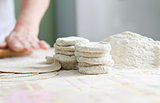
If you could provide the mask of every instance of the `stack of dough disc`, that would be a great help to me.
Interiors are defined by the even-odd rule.
[[[76,58],[74,54],[75,50],[75,44],[78,43],[88,43],[89,41],[90,40],[80,37],[67,37],[63,38],[59,38],[57,39],[55,44],[54,45],[55,53],[54,58],[55,58],[61,63],[62,67],[62,69],[68,70],[71,69],[77,69],[77,63]]]
[[[103,74],[108,72],[114,64],[114,60],[113,62],[112,57],[110,54],[111,49],[111,45],[108,43],[88,42],[90,43],[77,43],[75,46],[75,55],[78,62],[78,64],[79,72],[85,74]]]

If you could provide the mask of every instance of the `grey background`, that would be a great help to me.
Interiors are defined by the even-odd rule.
[[[77,30],[76,26],[77,28],[76,13],[76,0],[57,0],[56,3],[56,14],[57,20],[56,18],[57,22],[57,31],[58,37],[72,36],[76,36],[77,34]]]
[[[77,16],[78,20],[77,21],[78,35],[81,36],[85,37],[91,40],[96,41],[102,40],[107,37],[111,35],[125,31],[130,31],[139,33],[145,36],[150,37],[156,40],[160,40],[160,0],[77,0]]]
[[[92,41],[99,41],[111,35],[125,31],[130,31],[134,32],[139,33],[145,36],[150,37],[156,40],[160,40],[160,19],[159,21],[160,15],[160,0],[51,0],[51,3],[49,8],[47,12],[42,21],[40,29],[40,33],[39,38],[44,39],[52,45],[55,41],[56,37],[61,37],[75,35],[85,37],[91,40]],[[15,0],[17,6],[16,7],[16,11],[18,11],[19,0]]]

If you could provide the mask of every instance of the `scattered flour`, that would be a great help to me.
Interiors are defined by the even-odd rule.
[[[160,42],[158,41],[154,41],[153,39],[145,37],[135,33],[129,32],[124,32],[120,34],[118,34],[111,36],[103,41],[104,42],[110,42],[110,43],[112,47],[111,54],[115,63],[115,68],[158,68],[160,65]]]

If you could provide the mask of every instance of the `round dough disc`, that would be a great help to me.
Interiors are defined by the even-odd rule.
[[[57,50],[66,51],[70,51],[74,52],[75,50],[75,46],[60,46],[55,43],[54,45],[54,49]]]
[[[90,64],[105,64],[109,66],[113,66],[114,65],[114,61],[113,61],[111,56],[110,55],[106,57],[96,58],[92,58],[80,57],[76,57],[78,62],[82,62]]]
[[[83,62],[78,62],[78,66],[81,67],[85,67],[98,66],[104,66],[106,64],[90,64]]]
[[[83,74],[95,75],[99,74],[103,74],[107,73],[112,69],[110,67],[104,66],[93,66],[91,67],[79,67],[79,72]]]
[[[72,36],[70,37],[59,38],[56,40],[56,44],[62,46],[73,46],[77,43],[80,42],[85,43],[89,42],[89,40],[81,37],[76,37]]]
[[[106,57],[108,55],[110,54],[106,52],[107,53],[95,53],[85,52],[81,52],[75,51],[75,56],[79,56],[84,57],[93,58]]]
[[[0,67],[2,67],[4,68],[0,68],[0,72],[10,73],[14,73],[29,74],[33,74],[46,73],[60,70],[61,68],[61,64],[57,61],[56,61],[52,64],[50,65],[46,64],[42,64],[38,63],[41,61],[36,61],[33,59],[31,59],[27,61],[21,61],[17,62],[16,60],[11,62],[12,61],[5,61],[5,63],[1,64],[0,63]]]
[[[76,57],[74,56],[68,56],[60,54],[57,54],[53,56],[55,59],[61,62],[76,62]]]
[[[89,42],[87,43],[76,43],[75,47],[76,49],[76,51],[85,52],[93,53],[91,52],[96,53],[106,53],[107,51],[107,53],[111,51],[111,49],[112,49],[110,44],[108,43],[93,42]]]
[[[74,52],[70,51],[66,51],[56,50],[55,48],[55,53],[58,54],[60,54],[70,56],[74,56]]]

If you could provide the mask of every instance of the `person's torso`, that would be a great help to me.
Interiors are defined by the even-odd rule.
[[[14,9],[14,0],[0,0],[0,43],[2,43],[7,35],[11,32],[15,24],[15,20],[16,22],[14,13],[15,12]]]

